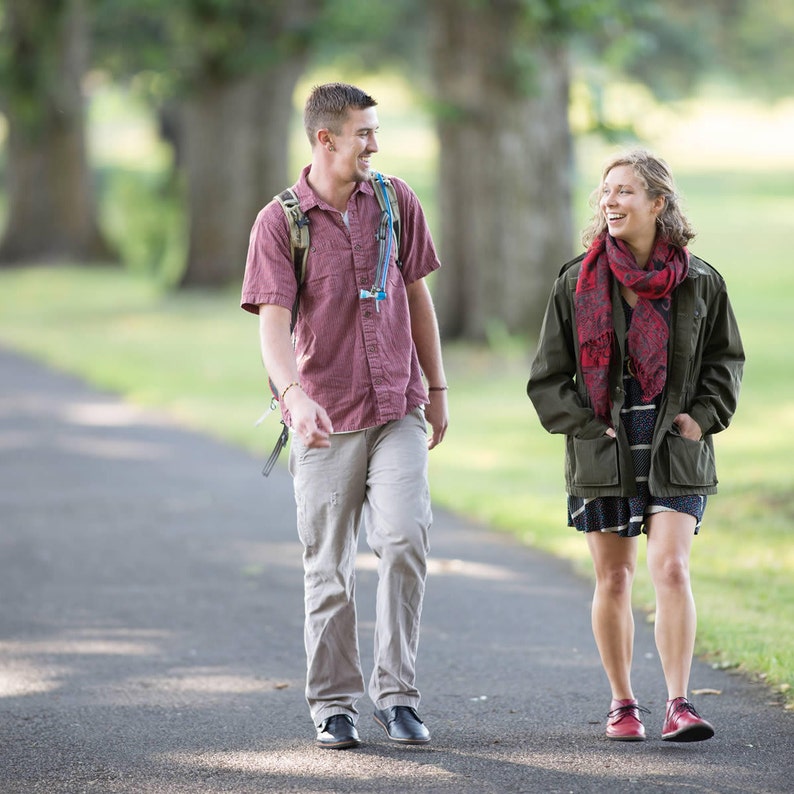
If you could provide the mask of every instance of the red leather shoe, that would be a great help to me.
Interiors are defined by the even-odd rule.
[[[640,707],[635,699],[626,699],[620,700],[612,699],[611,709],[607,716],[606,735],[608,739],[620,741],[642,741],[646,738],[644,726],[640,718],[640,711],[648,713],[647,709]]]
[[[662,730],[662,739],[666,741],[691,742],[707,740],[714,735],[714,728],[710,723],[701,717],[686,697],[679,697],[668,701],[665,721]]]

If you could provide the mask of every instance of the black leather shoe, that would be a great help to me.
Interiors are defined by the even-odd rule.
[[[405,744],[427,744],[430,740],[430,733],[419,717],[415,709],[407,706],[397,706],[381,710],[376,709],[374,713],[374,719],[386,732],[389,738],[393,741]]]
[[[316,746],[332,749],[345,749],[360,745],[360,740],[352,718],[346,714],[338,714],[327,719],[317,727]]]

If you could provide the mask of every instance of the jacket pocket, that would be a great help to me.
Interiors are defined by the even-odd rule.
[[[617,441],[605,435],[589,440],[572,437],[572,444],[573,473],[572,484],[579,486],[611,486],[619,483],[619,473],[617,451]]]
[[[717,482],[715,460],[712,447],[705,440],[694,441],[673,433],[669,433],[666,439],[669,461],[670,474],[669,479],[672,485],[694,487],[715,486]]]

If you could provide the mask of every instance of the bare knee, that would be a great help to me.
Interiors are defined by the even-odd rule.
[[[649,562],[649,569],[654,585],[658,588],[663,588],[673,590],[687,590],[690,586],[689,566],[686,558],[675,556],[671,556],[656,562]]]
[[[596,579],[599,590],[608,595],[615,598],[628,595],[631,591],[635,570],[634,565],[628,564],[621,564],[602,567],[596,570]]]

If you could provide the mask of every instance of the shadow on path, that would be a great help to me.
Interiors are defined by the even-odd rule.
[[[769,704],[769,693],[739,677],[695,663],[691,686],[722,692],[696,701],[718,730],[713,741],[690,746],[659,741],[665,694],[650,629],[638,619],[635,684],[642,703],[651,709],[646,744],[607,743],[602,734],[608,696],[589,626],[590,585],[574,576],[566,564],[438,510],[432,534],[432,559],[419,661],[422,713],[434,736],[428,748],[394,748],[372,720],[370,702],[361,702],[362,748],[344,752],[316,750],[303,694],[301,550],[295,537],[291,483],[283,469],[263,480],[260,462],[237,450],[178,428],[156,413],[141,410],[0,349],[0,791],[4,794],[258,792],[600,792],[605,791],[789,792],[794,778],[791,714]],[[362,547],[357,584],[363,663],[370,668],[375,579],[373,557]]]

